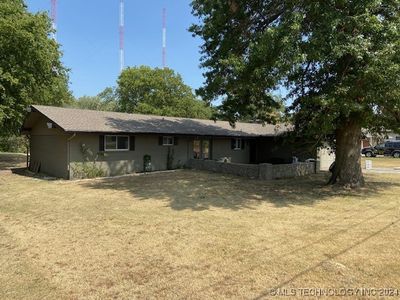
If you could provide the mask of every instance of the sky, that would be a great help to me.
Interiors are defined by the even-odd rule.
[[[57,11],[57,40],[61,45],[63,56],[62,60],[65,66],[70,69],[70,87],[75,97],[86,95],[92,96],[96,95],[106,87],[115,86],[120,71],[119,54],[119,0],[58,0]],[[162,10],[165,6],[167,13],[167,66],[181,74],[185,83],[194,89],[200,87],[204,80],[199,64],[201,39],[192,37],[188,29],[191,24],[197,21],[191,14],[190,0],[153,0],[143,1],[125,0],[125,66],[132,66],[147,65],[153,67],[162,67]],[[43,11],[50,12],[51,0],[25,0],[29,11],[34,12]]]

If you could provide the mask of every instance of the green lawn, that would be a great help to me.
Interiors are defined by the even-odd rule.
[[[109,299],[162,298],[173,299],[270,298],[270,288],[340,287],[357,288],[400,288],[400,175],[367,174],[367,187],[356,191],[348,191],[325,186],[326,175],[322,174],[293,180],[281,180],[266,182],[203,172],[185,170],[181,171],[119,178],[77,181],[50,181],[0,171],[0,299]]]

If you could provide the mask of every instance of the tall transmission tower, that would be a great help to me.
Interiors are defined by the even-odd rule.
[[[119,32],[119,36],[120,42],[119,40],[120,46],[120,71],[122,72],[124,68],[124,26],[124,0],[120,0],[120,17]]]
[[[163,8],[162,13],[162,67],[165,68],[166,68],[166,8]]]
[[[54,40],[57,40],[57,31],[56,33],[57,27],[57,0],[51,0],[51,13],[52,27],[54,31],[53,36]]]

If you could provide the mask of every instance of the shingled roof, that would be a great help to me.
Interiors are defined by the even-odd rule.
[[[268,136],[276,136],[288,130],[288,127],[284,125],[279,125],[248,123],[237,122],[234,128],[230,126],[229,122],[208,120],[149,115],[99,111],[36,105],[31,105],[31,115],[39,113],[53,122],[60,128],[66,132],[114,133],[142,133],[165,134],[213,136],[245,137]],[[29,115],[24,125],[24,129],[28,129],[32,127],[34,123]]]

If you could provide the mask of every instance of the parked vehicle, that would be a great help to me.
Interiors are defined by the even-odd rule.
[[[395,140],[397,141],[387,141],[381,144],[379,144],[374,147],[368,147],[361,149],[361,153],[367,157],[374,157],[378,155],[392,156],[396,158],[400,158],[400,141]]]

